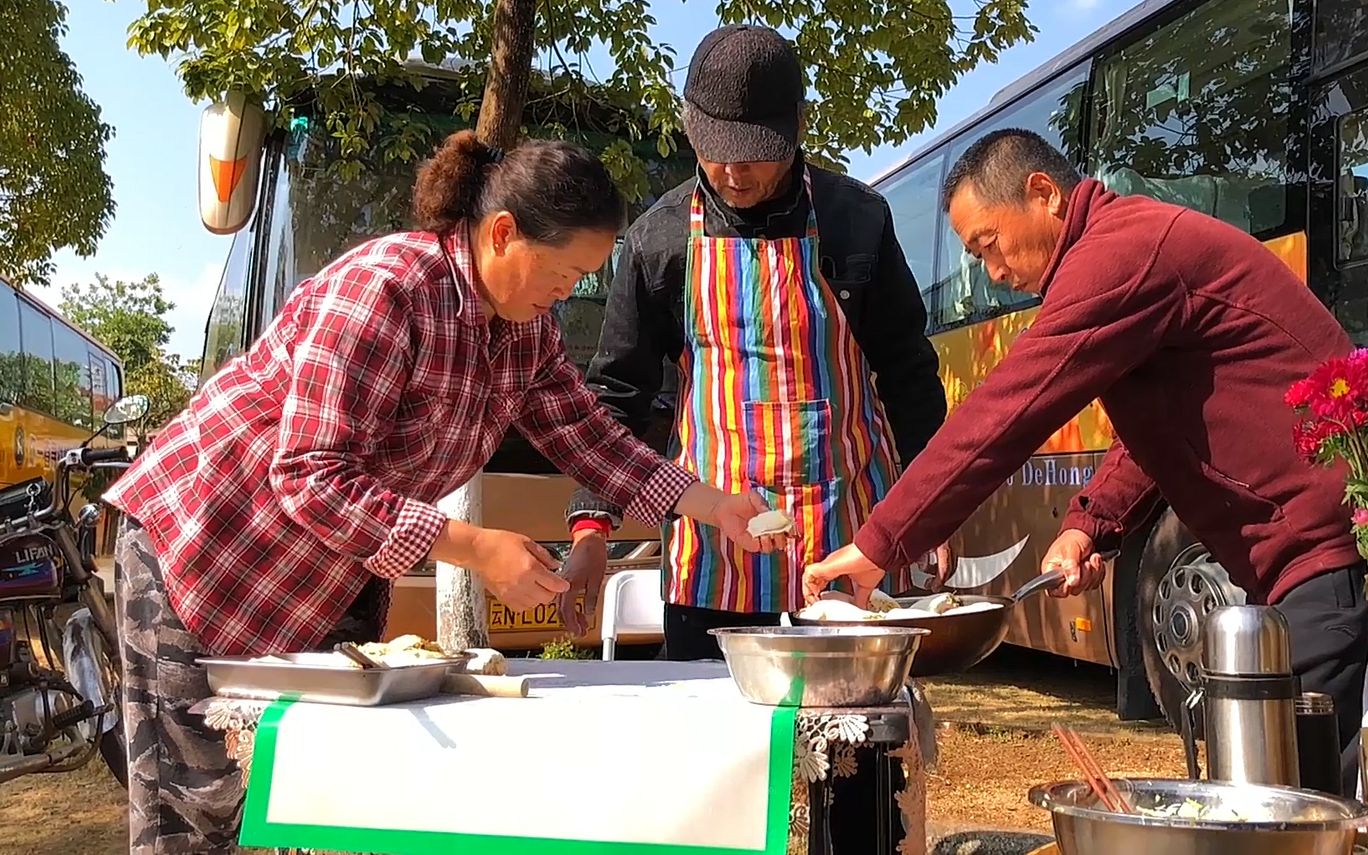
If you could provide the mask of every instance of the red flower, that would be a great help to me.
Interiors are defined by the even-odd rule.
[[[1314,393],[1314,386],[1309,378],[1295,382],[1288,390],[1285,396],[1285,403],[1294,409],[1300,409],[1307,406]]]
[[[1294,400],[1303,400],[1312,413],[1318,417],[1335,421],[1345,425],[1361,424],[1361,417],[1356,414],[1368,404],[1368,358],[1351,358],[1329,359],[1314,371],[1307,380],[1305,388],[1296,383],[1287,395]]]
[[[1308,419],[1300,422],[1293,428],[1293,437],[1298,453],[1310,461],[1315,461],[1321,450],[1323,443],[1328,440],[1344,434],[1340,426],[1329,420],[1312,420]]]

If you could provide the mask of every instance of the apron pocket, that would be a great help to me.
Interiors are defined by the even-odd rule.
[[[743,403],[744,433],[746,440],[745,474],[749,481],[755,486],[778,487],[820,484],[831,480],[834,476],[831,458],[831,409],[828,400],[791,402],[752,401]]]

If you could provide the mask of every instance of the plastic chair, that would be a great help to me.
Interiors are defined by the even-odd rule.
[[[622,634],[663,634],[664,604],[662,594],[662,569],[621,570],[609,577],[604,591],[602,641],[604,662],[613,660],[617,638]]]

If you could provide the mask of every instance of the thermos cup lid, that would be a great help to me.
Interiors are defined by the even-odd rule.
[[[1209,613],[1203,626],[1204,648],[1203,666],[1208,673],[1225,676],[1259,676],[1290,675],[1292,671],[1288,622],[1283,615],[1274,607],[1250,605],[1220,606]]]

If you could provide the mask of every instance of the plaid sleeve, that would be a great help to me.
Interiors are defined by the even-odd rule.
[[[365,469],[364,456],[379,443],[392,423],[412,367],[409,302],[390,274],[356,263],[339,267],[305,286],[312,289],[297,312],[291,373],[269,477],[273,493],[286,513],[334,551],[361,560],[372,573],[387,577],[401,576],[428,552],[445,517],[437,508],[395,494]]]
[[[603,407],[565,355],[559,331],[548,318],[543,343],[548,356],[542,362],[527,393],[516,426],[538,450],[572,478],[646,525],[658,525],[669,517],[683,492],[698,480],[687,471],[666,460],[634,436]]]

